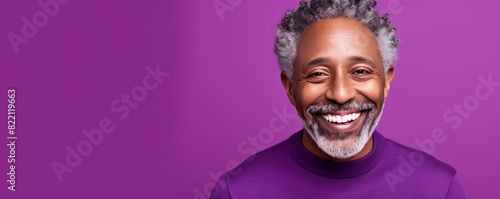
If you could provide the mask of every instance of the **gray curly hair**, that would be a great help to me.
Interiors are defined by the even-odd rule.
[[[287,10],[282,20],[278,25],[277,30],[274,47],[274,51],[278,58],[279,65],[282,72],[284,72],[291,81],[293,76],[293,64],[296,54],[296,48],[300,36],[306,27],[322,19],[335,18],[342,17],[355,20],[363,24],[371,30],[377,38],[378,46],[383,62],[384,72],[387,72],[388,68],[396,62],[397,56],[397,49],[399,42],[395,35],[396,29],[391,22],[387,14],[381,15],[375,10],[376,2],[372,0],[312,0],[308,1],[301,1],[296,11],[292,10]]]

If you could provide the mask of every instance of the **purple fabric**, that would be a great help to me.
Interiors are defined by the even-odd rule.
[[[318,157],[306,150],[302,143],[302,130],[281,143],[258,153],[250,157],[236,168],[222,175],[213,190],[211,198],[222,199],[240,199],[313,198],[317,199],[328,198],[372,198],[439,199],[443,198],[454,199],[463,199],[467,198],[463,183],[457,175],[456,170],[450,166],[425,153],[399,144],[384,137],[378,132],[374,133],[374,147],[368,155],[355,161],[340,163],[329,161]]]

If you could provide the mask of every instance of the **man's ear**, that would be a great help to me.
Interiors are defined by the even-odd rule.
[[[384,95],[384,99],[387,98],[390,87],[390,85],[394,76],[394,67],[392,66],[391,65],[385,75],[385,84]]]
[[[292,87],[292,83],[284,71],[282,71],[281,76],[281,81],[285,89],[290,102],[295,106],[295,100],[293,91]]]

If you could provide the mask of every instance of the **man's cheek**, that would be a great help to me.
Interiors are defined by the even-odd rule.
[[[306,96],[300,95],[296,95],[296,108],[300,117],[305,120],[308,121],[306,120],[310,119],[307,114],[307,109],[310,104],[305,101],[306,100]]]
[[[304,85],[299,89],[297,94],[300,96],[302,103],[309,105],[316,103],[318,103],[324,95],[326,89],[328,89],[329,88],[325,85],[321,84],[315,84],[309,83],[305,85]]]
[[[376,104],[382,102],[384,99],[384,85],[374,80],[370,80],[365,82],[361,82],[356,85],[356,90],[357,90],[369,100],[373,102],[378,106],[380,104]]]

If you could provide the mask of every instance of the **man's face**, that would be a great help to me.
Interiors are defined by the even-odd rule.
[[[361,151],[369,140],[380,117],[393,75],[392,67],[384,74],[381,56],[379,52],[376,38],[370,30],[357,21],[341,18],[321,20],[307,27],[300,37],[297,47],[297,52],[294,64],[293,83],[282,73],[282,81],[287,91],[288,97],[297,110],[304,124],[304,128],[309,133],[303,136],[310,136],[317,146],[327,154],[334,158],[346,159],[352,157]]]

